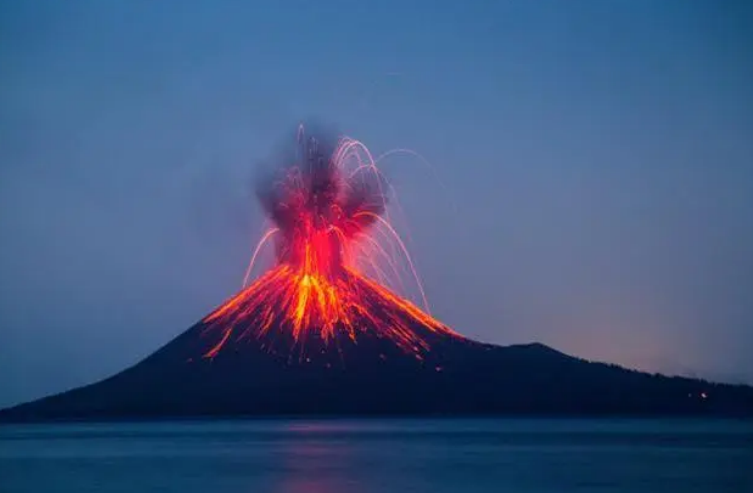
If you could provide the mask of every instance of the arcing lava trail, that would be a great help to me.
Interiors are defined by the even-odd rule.
[[[253,337],[270,349],[281,339],[289,340],[302,358],[314,339],[318,350],[337,345],[339,337],[346,337],[355,343],[364,334],[391,341],[402,350],[420,358],[430,347],[425,335],[460,337],[414,304],[381,285],[408,273],[425,301],[425,296],[407,249],[385,214],[388,185],[368,150],[362,143],[347,137],[333,141],[319,136],[308,136],[300,126],[296,139],[296,148],[283,166],[261,183],[258,193],[261,204],[274,225],[262,237],[253,255],[244,282],[245,286],[260,250],[269,240],[275,240],[277,265],[205,318],[203,335],[217,338],[205,356],[213,358],[230,343]],[[370,279],[362,270],[371,271],[376,279]]]

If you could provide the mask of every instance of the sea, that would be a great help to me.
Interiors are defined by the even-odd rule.
[[[268,419],[233,421],[93,423],[0,426],[0,493],[73,492],[133,493],[137,492],[224,493],[278,492],[285,493],[513,492],[528,493],[570,492],[691,493],[753,492],[753,422],[729,420],[505,419]]]

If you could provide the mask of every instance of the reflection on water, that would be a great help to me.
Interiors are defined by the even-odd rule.
[[[316,438],[338,431],[338,427],[332,422],[303,422],[290,422],[284,428],[289,431],[291,439],[282,446],[280,456],[285,472],[281,477],[279,489],[280,493],[318,493],[356,491],[357,484],[352,478],[348,478],[348,472],[353,467],[349,462],[354,453],[347,442],[339,442],[332,440],[322,440]]]
[[[154,491],[190,493],[261,492],[303,493],[398,492],[613,492],[753,492],[753,423],[732,421],[526,420],[501,419],[497,420],[263,420],[251,421],[0,426],[0,492],[123,492]]]

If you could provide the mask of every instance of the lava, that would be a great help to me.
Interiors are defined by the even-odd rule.
[[[291,337],[303,355],[307,340],[314,336],[326,345],[340,337],[347,337],[354,341],[366,333],[390,340],[401,349],[418,357],[430,349],[424,334],[461,337],[428,314],[425,295],[408,250],[392,224],[386,210],[388,192],[392,190],[367,148],[359,141],[345,137],[334,140],[307,135],[300,126],[296,139],[295,151],[287,157],[283,167],[261,180],[256,193],[272,225],[264,233],[254,251],[244,278],[244,289],[204,318],[205,333],[214,333],[218,340],[204,356],[213,359],[231,341],[238,341],[251,337],[264,340],[281,334]],[[260,251],[274,240],[277,264],[246,287]],[[383,285],[403,285],[406,273],[416,287],[425,306],[423,310]]]

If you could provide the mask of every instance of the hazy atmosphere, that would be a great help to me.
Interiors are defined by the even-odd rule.
[[[239,288],[251,250],[262,229],[262,214],[254,196],[255,165],[273,152],[301,119],[317,118],[364,142],[377,155],[395,148],[415,150],[431,164],[409,155],[389,157],[382,166],[397,190],[409,225],[409,246],[423,280],[433,315],[468,337],[501,344],[538,341],[577,356],[653,371],[753,383],[753,10],[750,2],[619,1],[539,2],[315,2],[311,1],[197,2],[188,10],[184,2],[0,1],[0,407],[92,382],[132,365],[189,327]]]

